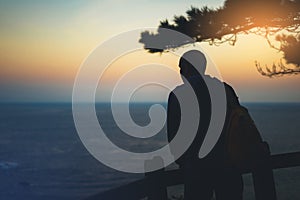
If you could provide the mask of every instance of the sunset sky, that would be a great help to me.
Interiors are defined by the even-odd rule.
[[[191,1],[169,0],[165,1],[151,0],[135,0],[131,1],[117,0],[102,0],[96,1],[74,0],[70,1],[56,0],[22,0],[0,1],[0,102],[71,102],[73,84],[77,73],[81,65],[88,56],[97,46],[119,34],[136,29],[159,26],[159,20],[172,19],[174,15],[182,15],[191,5],[199,7],[206,5],[210,7],[217,7],[222,5],[224,1],[216,0]],[[198,45],[218,68],[223,79],[234,87],[242,102],[300,102],[300,92],[299,88],[300,76],[287,76],[276,78],[263,77],[257,71],[254,64],[255,60],[259,61],[262,65],[270,65],[281,60],[282,54],[269,47],[267,41],[262,37],[251,35],[239,36],[235,46],[224,44],[218,47],[205,44]],[[109,88],[127,71],[136,65],[141,65],[155,62],[165,64],[177,71],[178,56],[170,54],[150,54],[142,50],[117,59],[106,73],[100,85],[105,89]],[[154,87],[147,90],[147,95],[141,95],[136,99],[147,101],[154,97],[159,99],[160,91]],[[104,92],[97,91],[97,101],[108,100]],[[180,84],[179,76],[173,80],[175,84]],[[150,74],[145,72],[140,74],[138,79]],[[182,47],[181,52],[186,51]]]

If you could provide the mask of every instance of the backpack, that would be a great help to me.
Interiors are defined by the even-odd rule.
[[[236,106],[229,108],[228,118],[227,125],[225,132],[225,159],[227,163],[231,166],[241,169],[251,169],[255,168],[258,164],[260,159],[266,154],[268,150],[268,146],[266,142],[264,142],[247,109],[240,105],[236,105]]]

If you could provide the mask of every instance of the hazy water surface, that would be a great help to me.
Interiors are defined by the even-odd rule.
[[[81,199],[95,193],[121,185],[142,177],[142,175],[130,174],[118,172],[103,165],[96,160],[89,154],[80,141],[75,129],[70,104],[0,104],[0,199],[10,200],[17,199]],[[265,140],[269,142],[272,153],[278,153],[300,151],[300,104],[253,104],[246,104]],[[124,134],[115,124],[109,112],[109,106],[99,103],[96,107],[100,123],[109,138],[118,145],[127,150],[138,152],[145,152],[159,148],[166,144],[165,128],[155,137],[146,140],[134,139]],[[274,171],[275,175],[278,199],[300,199],[300,167]],[[138,125],[145,125],[149,123],[148,110],[149,104],[132,104],[130,108],[133,119]],[[252,184],[249,176],[245,176],[245,199],[253,199]]]

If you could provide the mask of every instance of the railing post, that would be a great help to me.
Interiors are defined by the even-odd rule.
[[[84,200],[109,200],[126,199],[135,200],[143,198],[150,195],[150,199],[167,199],[167,192],[166,187],[169,186],[181,184],[183,183],[183,175],[181,170],[177,169],[175,170],[166,171],[162,170],[159,174],[163,174],[163,176],[159,176],[156,179],[155,176],[156,172],[147,173],[147,177],[144,179],[135,181],[126,185],[121,186],[104,192],[98,193],[87,198]],[[273,175],[272,168],[276,169],[294,167],[300,167],[300,152],[292,152],[294,153],[289,153],[274,155],[271,156],[271,165],[270,162],[270,153],[266,154],[267,158],[266,162],[269,165],[261,164],[266,167],[254,170],[247,169],[242,173],[247,173],[251,172],[254,180],[255,195],[257,200],[272,200],[276,199],[276,195]],[[156,198],[155,197],[152,191],[156,191],[161,194]],[[149,164],[145,164],[145,168],[146,166]],[[154,173],[154,176],[150,175]],[[159,184],[162,187],[158,187]]]
[[[148,195],[148,200],[166,200],[168,199],[167,194],[167,188],[164,184],[165,182],[163,179],[163,174],[165,170],[163,166],[164,166],[164,164],[162,158],[157,156],[158,157],[155,157],[151,160],[145,161],[145,168],[147,172],[149,168],[154,165],[158,165],[162,167],[162,169],[152,172],[145,173],[145,176],[150,179],[151,185],[153,185],[154,186],[150,189],[150,193]]]
[[[257,167],[253,170],[252,174],[254,185],[255,194],[256,200],[275,200],[277,199],[276,195],[276,191],[274,179],[273,172],[271,164],[271,159],[269,147],[267,143],[266,144],[266,151],[265,155],[262,155],[262,157]]]

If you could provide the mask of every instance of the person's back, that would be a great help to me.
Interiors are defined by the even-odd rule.
[[[219,84],[223,85],[223,83],[218,80],[205,75],[204,74],[206,62],[204,55],[200,52],[191,51],[184,54],[192,53],[187,56],[200,56],[200,60],[194,59],[201,64],[204,69],[197,71],[189,63],[188,64],[182,56],[179,64],[181,74],[184,78],[184,84],[176,88],[170,93],[168,103],[167,129],[169,142],[170,142],[177,132],[181,116],[179,102],[177,98],[188,98],[183,96],[177,97],[173,94],[181,94],[177,91],[188,89],[187,84],[191,85],[197,97],[200,115],[199,125],[196,136],[190,147],[188,149],[176,162],[180,165],[184,173],[185,194],[185,200],[200,199],[211,199],[214,190],[218,200],[223,199],[228,199],[235,200],[242,199],[242,178],[238,171],[227,166],[224,161],[224,135],[222,132],[221,136],[212,150],[206,157],[199,159],[198,154],[211,120],[211,100],[209,91],[206,83]],[[232,88],[226,84],[225,85],[226,93],[236,97],[235,103],[238,102],[237,98]]]
[[[196,138],[193,141],[193,142],[188,149],[176,162],[183,167],[188,162],[193,162],[200,159],[198,157],[199,148],[201,145],[205,136],[210,121],[211,111],[211,104],[210,97],[208,89],[201,76],[195,76],[187,79],[187,80],[194,90],[197,97],[201,120],[199,122]],[[178,97],[174,94],[184,94],[184,92],[180,92],[180,90],[187,90],[189,87],[184,84],[179,86],[178,86],[170,93],[168,103],[168,116],[167,120],[168,140],[171,141],[174,137],[178,130],[180,122],[181,115],[179,102],[177,98],[185,98],[184,96]]]

